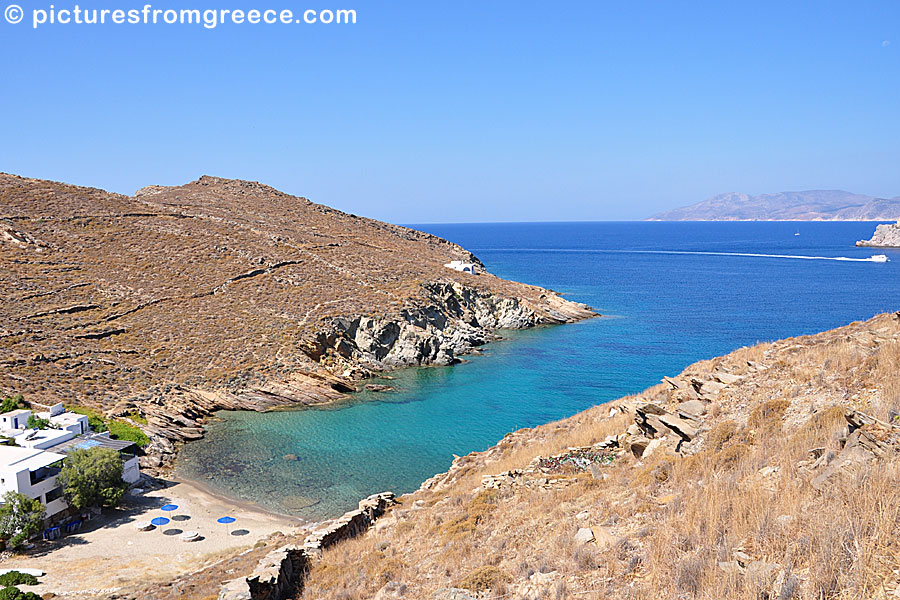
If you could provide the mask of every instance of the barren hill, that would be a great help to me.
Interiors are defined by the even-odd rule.
[[[900,197],[891,199],[878,198],[837,190],[813,190],[797,192],[785,192],[755,196],[738,193],[728,193],[717,195],[692,205],[660,213],[647,219],[651,221],[805,221],[824,220],[847,221],[887,221],[900,219]]]
[[[252,182],[205,177],[180,187],[148,187],[129,197],[91,189],[3,174],[0,180],[0,292],[4,299],[0,322],[0,394],[24,393],[31,402],[88,404],[121,416],[136,410],[150,420],[145,429],[153,439],[148,467],[173,452],[172,443],[199,437],[202,417],[219,408],[262,409],[279,405],[328,401],[350,390],[374,370],[417,364],[448,364],[490,338],[492,329],[564,322],[593,315],[590,310],[538,287],[503,280],[481,270],[475,276],[443,267],[450,260],[478,261],[463,248],[429,234],[347,214]]]

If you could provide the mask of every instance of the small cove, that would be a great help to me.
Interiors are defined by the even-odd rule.
[[[900,307],[900,251],[886,251],[892,262],[881,264],[848,261],[790,260],[730,254],[757,254],[865,258],[877,252],[852,246],[857,239],[870,237],[874,223],[555,223],[416,226],[472,249],[496,275],[555,289],[570,298],[588,303],[606,316],[571,325],[501,332],[503,340],[491,343],[461,366],[398,370],[390,374],[395,393],[362,392],[339,404],[312,409],[266,413],[223,412],[209,426],[206,438],[185,447],[176,466],[179,476],[199,481],[224,494],[281,513],[316,519],[337,516],[368,494],[389,489],[401,494],[413,490],[426,478],[449,467],[452,457],[488,447],[510,431],[566,417],[590,406],[639,391],[695,361],[761,341],[816,332]]]

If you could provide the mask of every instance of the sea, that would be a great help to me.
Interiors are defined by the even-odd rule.
[[[450,467],[453,457],[492,446],[508,432],[554,421],[653,385],[696,361],[760,342],[822,331],[900,308],[900,251],[854,247],[855,241],[870,237],[876,224],[840,222],[594,222],[590,223],[437,224],[412,226],[450,240],[474,252],[496,276],[551,288],[567,298],[589,304],[603,316],[574,324],[501,332],[502,338],[455,367],[406,368],[390,374],[394,393],[360,392],[341,404],[273,413],[221,412],[209,423],[206,438],[185,446],[175,472],[223,494],[280,513],[315,521],[338,516],[372,493],[390,490],[398,494],[413,491],[427,478]],[[886,254],[890,262],[866,261],[874,254]]]

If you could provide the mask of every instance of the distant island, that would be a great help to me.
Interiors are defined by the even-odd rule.
[[[645,219],[649,221],[862,221],[900,221],[900,196],[890,199],[879,198],[838,190],[811,190],[807,191],[774,193],[755,196],[734,192],[717,195],[692,205],[660,213]]]

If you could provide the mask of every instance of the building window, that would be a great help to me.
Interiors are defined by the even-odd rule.
[[[62,461],[57,462],[45,467],[40,468],[35,471],[30,471],[30,479],[31,485],[35,485],[51,477],[58,475],[62,466]]]
[[[57,487],[46,493],[46,504],[47,504],[62,497],[63,495],[63,491],[61,487]]]

